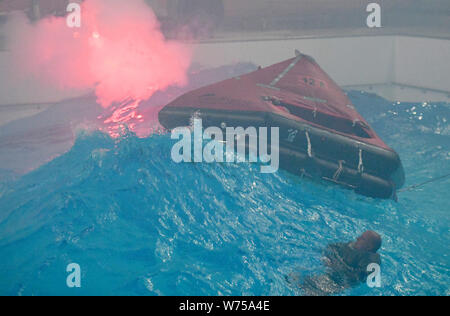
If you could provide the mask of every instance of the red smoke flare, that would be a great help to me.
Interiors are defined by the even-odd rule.
[[[14,38],[10,46],[17,63],[17,70],[20,74],[34,77],[52,83],[57,89],[79,89],[94,88],[99,104],[107,108],[114,102],[121,102],[127,99],[144,100],[152,96],[156,91],[163,90],[172,85],[183,85],[186,81],[186,73],[190,63],[190,51],[186,46],[176,42],[166,40],[160,31],[157,19],[150,7],[142,0],[85,0],[82,5],[81,28],[68,28],[65,17],[53,17],[44,19],[33,25],[29,24],[23,16],[16,16],[12,23]]]

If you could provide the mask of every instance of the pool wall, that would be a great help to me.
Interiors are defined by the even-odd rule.
[[[225,35],[191,44],[194,51],[193,62],[205,68],[217,67],[240,62],[250,62],[264,67],[294,56],[294,48],[314,57],[324,70],[343,88],[373,92],[391,101],[414,102],[430,101],[435,102],[450,102],[450,64],[448,60],[450,53],[450,39],[404,35],[325,36],[297,36],[282,35],[272,32],[251,34]],[[33,115],[64,99],[85,95],[87,91],[56,92],[51,86],[29,79],[19,80],[1,78],[0,93],[0,126],[16,119]],[[0,50],[0,73],[6,74],[12,72],[9,53],[7,49]]]
[[[394,35],[376,36],[306,37],[277,39],[268,37],[243,40],[233,40],[211,41],[195,44],[194,62],[198,62],[207,67],[215,67],[240,61],[249,61],[264,67],[293,56],[295,48],[306,54],[313,56],[326,72],[341,86],[347,89],[370,90],[392,101],[450,101],[450,64],[448,60],[450,53],[450,40],[443,38],[438,38]]]

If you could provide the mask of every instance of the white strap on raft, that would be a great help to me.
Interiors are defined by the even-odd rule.
[[[359,149],[359,158],[358,169],[358,173],[361,174],[364,172],[364,168],[362,154],[362,149]]]
[[[296,66],[297,63],[302,59],[304,55],[299,52],[298,51],[298,56],[296,51],[296,57],[292,63],[278,76],[270,83],[270,86],[273,87]]]
[[[305,133],[307,141],[307,151],[308,157],[312,158],[312,149],[310,137],[308,131],[305,131]]]
[[[339,167],[333,176],[333,180],[338,181],[338,180],[341,175],[343,171],[343,164],[346,162],[342,160],[340,160],[339,163]]]

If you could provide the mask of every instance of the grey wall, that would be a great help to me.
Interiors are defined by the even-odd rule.
[[[221,8],[219,4],[213,5],[211,3],[222,3],[224,17],[217,26],[217,30],[238,32],[278,30],[295,30],[300,31],[310,29],[333,28],[357,28],[364,27],[367,4],[373,2],[381,4],[383,12],[382,17],[384,28],[441,28],[447,32],[450,28],[450,0],[444,0],[146,0],[157,12],[172,27],[181,21],[186,23],[185,11],[189,11],[191,17],[195,11],[202,15],[206,11],[212,13],[211,6]],[[218,8],[211,18],[216,21],[220,11]],[[181,9],[188,6],[189,10]]]

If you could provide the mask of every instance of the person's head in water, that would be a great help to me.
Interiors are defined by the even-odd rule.
[[[376,253],[379,249],[381,246],[382,240],[381,242],[381,237],[378,233],[369,230],[369,231],[364,232],[361,236],[357,238],[356,242],[354,244],[354,248],[363,251],[371,252]]]

